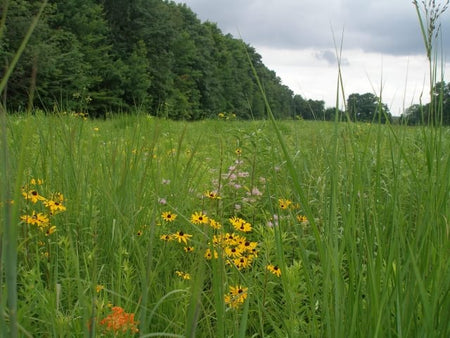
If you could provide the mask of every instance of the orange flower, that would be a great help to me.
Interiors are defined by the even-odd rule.
[[[117,332],[126,333],[136,333],[140,331],[137,327],[138,323],[134,319],[134,313],[126,313],[123,308],[119,307],[120,306],[116,306],[112,308],[112,312],[106,317],[99,322],[100,326],[103,327],[104,332],[110,332],[119,333]]]

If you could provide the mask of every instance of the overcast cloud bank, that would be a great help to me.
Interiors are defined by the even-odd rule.
[[[176,2],[185,3],[198,15],[200,20],[215,22],[221,30],[245,41],[255,47],[258,53],[262,55],[263,62],[270,68],[297,94],[314,99],[323,99],[329,107],[335,104],[336,98],[336,79],[337,73],[336,50],[342,45],[342,53],[341,62],[347,94],[354,92],[382,92],[383,97],[394,115],[400,114],[404,106],[419,102],[421,98],[426,100],[427,84],[427,68],[424,45],[416,10],[412,2],[407,0],[210,0],[186,0]],[[445,61],[450,54],[450,14],[448,10],[441,16],[442,48]]]

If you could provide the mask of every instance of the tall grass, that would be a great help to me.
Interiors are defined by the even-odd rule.
[[[438,17],[446,10],[448,2],[441,6],[433,1],[422,3],[426,18],[421,17],[420,6],[415,2],[429,62],[430,80],[430,99],[429,126],[421,127],[419,139],[413,141],[405,136],[404,131],[393,127],[349,125],[344,138],[336,124],[325,153],[323,184],[321,229],[313,220],[310,225],[313,233],[316,262],[311,261],[307,255],[305,239],[299,236],[299,250],[309,278],[307,293],[309,302],[308,323],[314,323],[307,331],[301,331],[297,324],[302,314],[293,312],[289,295],[295,292],[296,284],[283,281],[287,306],[286,325],[287,335],[292,337],[307,333],[319,336],[447,336],[450,331],[448,322],[450,281],[448,261],[450,251],[448,218],[449,214],[450,180],[449,176],[450,160],[446,151],[448,131],[442,127],[442,97],[439,105],[434,94],[438,66],[433,49],[435,40],[438,36]],[[283,135],[266,99],[266,108],[288,168],[294,191],[302,203],[307,203],[299,168],[290,154]],[[287,249],[283,241],[277,241],[277,253],[282,260]],[[341,70],[339,66],[337,101],[344,88]],[[413,157],[410,148],[415,146],[417,153]],[[263,96],[263,87],[254,71]],[[309,217],[314,217],[309,208],[305,208]],[[294,320],[297,326],[290,324]]]
[[[0,274],[3,280],[3,267],[5,267],[6,304],[3,300],[3,293],[0,302],[0,332],[6,336],[7,332],[10,337],[17,337],[19,325],[17,322],[17,290],[16,286],[17,278],[17,231],[14,225],[14,220],[17,216],[17,208],[11,206],[13,200],[12,196],[11,181],[16,183],[14,191],[18,192],[19,190],[17,185],[20,180],[14,180],[9,163],[9,158],[7,133],[6,108],[0,103],[1,142],[2,162],[0,177],[1,187],[2,185],[3,215],[0,230],[0,255],[1,259]],[[0,81],[0,92],[2,94],[10,77],[32,34],[48,1],[44,0],[38,12],[31,22],[30,26],[25,35],[23,40],[4,73]],[[0,39],[2,39],[5,25],[8,2],[4,1],[2,4],[3,9],[2,16],[0,23]],[[6,329],[5,317],[8,316],[9,326],[9,330]],[[24,162],[19,160],[19,173],[22,168],[20,164]],[[13,198],[17,198],[16,194]]]
[[[397,126],[296,121],[276,122],[284,143],[284,153],[277,145],[277,136],[269,122],[204,121],[192,123],[174,122],[138,116],[124,116],[105,121],[87,120],[72,116],[37,116],[7,118],[12,168],[19,168],[19,152],[25,160],[21,185],[26,185],[31,178],[43,178],[45,183],[37,188],[46,197],[57,191],[63,193],[67,210],[52,217],[57,231],[49,236],[18,219],[29,207],[37,207],[16,193],[18,242],[18,322],[25,332],[35,335],[92,335],[103,332],[99,322],[110,312],[108,304],[122,307],[127,313],[135,313],[142,336],[300,336],[410,336],[421,335],[444,336],[449,332],[447,259],[449,251],[448,205],[449,183],[445,173],[450,165],[447,157],[434,158],[437,169],[430,175],[426,160],[427,145],[423,141],[423,129]],[[190,214],[200,210],[220,221],[225,229],[229,229],[228,218],[235,215],[249,220],[255,229],[247,236],[258,243],[258,257],[249,269],[238,270],[226,264],[226,255],[210,261],[203,257],[213,235],[220,233],[190,223]],[[237,284],[250,288],[247,301],[235,310],[223,302],[229,286]],[[242,163],[241,170],[249,173],[238,190],[227,185],[225,176],[238,157]],[[159,236],[180,230],[192,234],[193,254],[186,254],[179,242],[161,240]],[[203,193],[216,187],[221,179],[221,200],[202,198]],[[256,201],[242,200],[255,186],[264,193]],[[174,223],[165,223],[160,216],[167,209],[179,215]],[[281,267],[281,277],[274,276],[265,267],[271,263]],[[450,142],[448,130],[444,129],[440,148],[446,149]],[[292,207],[281,210],[278,199],[291,199]],[[191,280],[184,280],[176,276],[175,270],[191,273]],[[31,133],[27,145],[20,142],[24,132]],[[308,223],[297,221],[297,214],[307,215]],[[234,151],[241,148],[240,158]]]

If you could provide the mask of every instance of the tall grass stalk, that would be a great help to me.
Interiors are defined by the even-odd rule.
[[[9,158],[7,128],[6,107],[0,106],[0,119],[2,138],[1,136],[2,164],[1,172],[2,178],[2,199],[4,202],[4,220],[0,231],[1,251],[1,264],[5,266],[5,283],[7,291],[7,309],[9,325],[9,330],[7,330],[4,320],[5,309],[3,307],[4,302],[0,299],[0,321],[2,334],[17,338],[19,325],[17,321],[17,229],[15,220],[17,216],[17,207],[11,207],[11,202],[13,199],[11,193],[11,182],[15,182],[15,189],[14,200],[18,200],[18,193],[22,176],[21,172],[25,160],[23,151],[20,157],[18,171],[17,175],[13,175],[11,170]],[[47,0],[44,0],[38,12],[32,21],[21,44],[13,57],[0,82],[0,93],[3,93],[7,83],[35,28],[47,4]],[[6,0],[3,4],[4,10],[2,14],[0,30],[0,39],[3,38],[3,31],[6,18],[7,8],[8,4]],[[26,144],[26,133],[22,144]],[[3,279],[3,272],[0,274]]]

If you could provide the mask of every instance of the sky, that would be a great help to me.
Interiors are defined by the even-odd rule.
[[[306,99],[323,100],[326,107],[335,107],[337,94],[338,58],[339,54],[343,83],[343,95],[340,91],[340,101],[353,93],[363,94],[369,92],[376,94],[387,104],[393,115],[400,115],[404,109],[415,103],[428,102],[429,83],[428,64],[416,9],[411,0],[177,0],[178,3],[184,3],[193,10],[201,21],[215,22],[224,34],[231,34],[236,38],[241,38],[256,49],[257,53],[261,55],[263,63],[280,77],[283,84],[287,86],[295,93]],[[436,46],[439,51],[438,60],[446,82],[450,82],[450,77],[446,73],[450,65],[450,8],[440,16],[440,29],[442,33]],[[446,0],[435,0],[435,4],[444,4]]]

